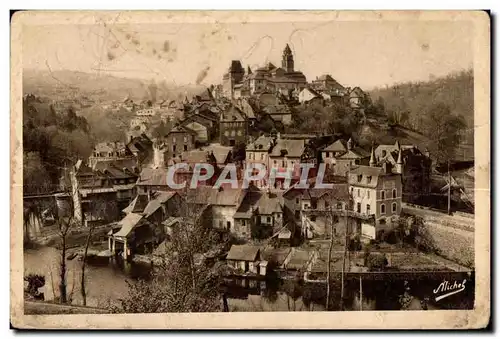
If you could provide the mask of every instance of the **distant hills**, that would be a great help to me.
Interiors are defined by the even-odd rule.
[[[112,100],[122,100],[127,97],[137,100],[154,97],[159,100],[167,99],[170,100],[180,99],[187,95],[188,97],[206,87],[199,85],[190,85],[180,86],[166,83],[165,81],[157,83],[138,79],[124,78],[114,76],[106,74],[87,73],[83,72],[64,70],[60,71],[38,70],[28,70],[23,70],[23,93],[32,93],[38,96],[50,97],[52,99],[65,99],[77,96],[86,96],[95,100],[111,101]]]
[[[429,109],[433,104],[441,102],[449,106],[453,114],[460,115],[464,117],[468,127],[468,132],[465,136],[465,142],[472,144],[473,140],[474,114],[474,78],[472,69],[451,74],[445,77],[435,79],[423,82],[410,82],[398,84],[384,88],[378,88],[373,90],[369,93],[374,103],[383,104],[388,115],[394,114],[399,117],[397,123],[405,127],[425,133],[426,127],[425,116]]]

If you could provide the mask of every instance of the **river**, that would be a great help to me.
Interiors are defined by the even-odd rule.
[[[228,293],[228,303],[231,311],[317,311],[325,310],[325,289],[323,285],[306,284],[301,286],[295,286],[292,282],[281,283],[274,279],[270,279],[267,283],[238,281],[231,283],[227,289]],[[145,277],[149,272],[149,266],[111,261],[105,258],[89,261],[86,270],[87,306],[106,308],[111,304],[115,304],[128,293],[127,280],[132,280],[138,277]],[[44,288],[45,300],[54,300],[54,288],[58,296],[59,268],[59,253],[57,249],[50,247],[40,247],[35,249],[25,249],[24,256],[24,274],[34,273],[44,275],[47,280]],[[362,310],[369,310],[395,310],[399,309],[398,296],[404,292],[405,287],[402,281],[373,281],[363,283]],[[81,261],[75,259],[67,261],[67,272],[68,294],[72,299],[72,303],[81,305],[80,285]],[[471,308],[474,302],[473,293],[469,289],[460,294],[439,303],[429,303],[429,309],[454,309]],[[431,281],[427,279],[416,282],[410,282],[413,298],[410,309],[421,309],[420,299],[431,296],[431,291],[439,285],[439,280]],[[360,284],[351,281],[346,283],[345,288],[346,300],[343,307],[347,310],[359,310]],[[332,287],[332,298],[334,306],[340,303],[340,285]],[[468,283],[473,287],[473,282]]]

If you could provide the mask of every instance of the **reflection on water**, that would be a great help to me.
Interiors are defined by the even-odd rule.
[[[341,282],[332,282],[330,294],[330,310],[360,310],[360,300],[362,304],[362,310],[401,310],[400,296],[409,288],[412,297],[408,305],[408,309],[422,309],[422,300],[429,299],[428,309],[469,309],[473,307],[474,299],[473,279],[467,282],[469,287],[460,293],[436,302],[432,291],[444,280],[441,276],[434,279],[420,279],[416,281],[410,281],[405,285],[404,280],[364,281],[360,287],[359,280],[346,280],[344,287],[344,301],[341,307]],[[318,311],[325,310],[326,294],[326,284],[318,283],[307,283],[291,280],[281,280],[270,273],[265,281],[242,279],[227,280],[223,287],[223,292],[227,295],[230,311]],[[112,261],[106,258],[98,258],[89,261],[86,269],[87,285],[87,306],[106,307],[111,303],[115,303],[127,294],[128,287],[126,281],[140,277],[148,279],[149,267],[143,265]],[[59,253],[57,249],[46,247],[34,249],[26,249],[24,255],[24,272],[42,274],[47,278],[44,290],[46,301],[54,298],[53,288],[57,292],[59,280]],[[80,285],[81,261],[74,259],[67,262],[67,274],[68,292],[75,304],[81,304]]]
[[[140,265],[133,265],[121,262],[112,262],[106,258],[97,258],[94,260],[89,260],[85,272],[86,277],[87,305],[97,307],[106,307],[111,303],[116,301],[126,295],[128,288],[126,280],[141,276],[142,277],[146,276],[147,268]],[[46,301],[54,299],[54,288],[56,291],[55,295],[58,296],[59,273],[60,253],[57,249],[49,247],[43,247],[35,249],[26,249],[24,253],[24,274],[33,273],[43,274],[46,278],[46,284],[44,288]],[[67,273],[66,273],[68,288],[67,287],[68,295],[72,296],[73,303],[78,304],[82,303],[80,290],[81,268],[82,262],[76,258],[70,261],[66,259],[67,267]]]

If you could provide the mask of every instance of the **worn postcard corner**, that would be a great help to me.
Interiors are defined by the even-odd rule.
[[[490,151],[490,70],[490,20],[483,11],[148,11],[19,11],[11,18],[11,325],[19,329],[466,329],[487,327],[490,316]]]

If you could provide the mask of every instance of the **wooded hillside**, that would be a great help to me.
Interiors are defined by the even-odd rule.
[[[449,107],[453,115],[461,115],[465,120],[467,127],[463,142],[473,144],[474,108],[474,79],[472,70],[468,70],[448,75],[448,76],[425,82],[411,82],[398,84],[385,88],[378,88],[371,91],[370,95],[373,101],[376,106],[383,106],[390,120],[403,126],[421,132],[425,134],[427,123],[426,117],[434,104],[441,103]]]

